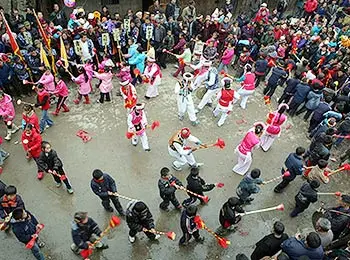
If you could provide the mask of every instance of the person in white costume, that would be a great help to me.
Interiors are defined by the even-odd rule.
[[[146,92],[145,97],[147,99],[151,98],[156,97],[159,95],[158,91],[158,87],[161,83],[161,81],[162,75],[161,70],[157,63],[155,63],[155,59],[148,57],[147,60],[147,65],[144,72],[143,76],[147,77],[146,78],[149,83],[149,85]]]
[[[150,147],[149,147],[147,135],[146,136],[147,119],[146,115],[144,111],[144,104],[137,103],[131,110],[129,114],[127,119],[128,131],[133,133],[133,135],[131,141],[132,145],[136,146],[138,143],[139,139],[141,139],[142,146],[145,151],[150,151]]]

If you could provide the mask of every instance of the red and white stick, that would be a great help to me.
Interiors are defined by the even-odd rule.
[[[284,204],[280,204],[280,205],[273,207],[271,207],[263,209],[251,211],[242,213],[238,213],[238,215],[242,216],[249,215],[257,213],[261,213],[264,212],[277,210],[278,211],[283,211],[284,209]]]
[[[175,182],[175,181],[173,182],[169,185],[173,186],[178,189],[182,190],[195,196],[201,199],[206,203],[210,202],[209,201],[209,197],[207,196],[200,195],[189,190],[182,186],[177,185]]]
[[[282,174],[284,175],[279,176],[267,181],[264,181],[263,184],[267,184],[272,182],[285,178],[283,177],[288,177],[290,176],[290,172],[288,171],[286,171]]]

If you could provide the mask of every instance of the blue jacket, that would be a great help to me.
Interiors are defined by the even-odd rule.
[[[79,224],[74,221],[72,223],[72,228],[71,232],[73,241],[75,245],[81,249],[87,249],[88,247],[89,238],[90,238],[92,234],[99,236],[101,235],[101,231],[97,224],[92,218],[88,217],[88,219],[87,223],[83,224]]]
[[[293,94],[296,92],[296,87],[300,82],[300,80],[299,79],[291,78],[287,80],[285,90],[284,88],[284,93]]]
[[[324,116],[323,117],[324,113],[325,113],[331,110],[331,108],[329,104],[325,102],[320,102],[320,103],[316,109],[315,109],[313,113],[312,120],[314,120],[320,122],[323,120]]]
[[[238,196],[247,198],[248,197],[252,194],[258,193],[260,191],[260,187],[257,185],[263,183],[262,179],[258,178],[254,179],[250,176],[250,172],[249,174],[247,174],[239,184],[236,191],[236,192]]]
[[[318,91],[312,90],[308,93],[307,97],[307,101],[305,105],[307,109],[311,110],[315,110],[318,106],[320,103],[321,98],[322,100],[323,95],[322,91]]]
[[[98,182],[93,179],[92,178],[91,183],[90,185],[92,190],[95,194],[101,198],[105,198],[109,196],[108,193],[108,191],[113,192],[117,192],[117,189],[116,184],[113,178],[109,175],[105,173],[103,175],[103,182]]]
[[[284,252],[289,256],[291,260],[297,260],[302,256],[308,256],[310,260],[319,260],[323,259],[324,253],[322,246],[319,246],[319,247],[315,249],[306,247],[306,246],[303,241],[298,240],[294,237],[292,237],[283,242],[281,246],[283,252]]]
[[[145,63],[146,55],[144,53],[140,53],[136,52],[133,56],[129,58],[128,63],[131,65],[136,65],[136,68],[139,69],[140,73],[143,73],[145,68]]]
[[[305,100],[308,94],[311,89],[310,86],[305,83],[299,83],[296,87],[296,91],[294,96],[293,101],[299,104],[303,103]]]
[[[290,174],[290,176],[289,177],[285,177],[286,180],[290,180],[290,181],[294,180],[297,175],[301,175],[303,172],[303,160],[301,156],[299,156],[295,153],[290,153],[292,154],[289,154],[285,162],[285,165],[288,170],[289,170]]]
[[[264,59],[258,59],[255,64],[255,72],[257,72],[261,74],[262,73],[264,73],[265,74],[267,70],[268,64],[268,62]]]
[[[286,79],[288,75],[283,69],[278,67],[274,67],[272,70],[272,73],[269,79],[268,80],[268,84],[274,86],[275,86],[282,83],[283,79]]]
[[[13,232],[19,241],[25,244],[27,244],[31,239],[33,234],[35,234],[36,230],[36,226],[38,223],[37,219],[33,216],[30,212],[26,211],[28,215],[26,219],[24,220],[14,221],[16,222],[11,223],[12,228]]]
[[[10,66],[5,63],[4,63],[2,67],[0,67],[0,87],[4,86],[2,85],[7,83],[11,80],[8,79],[9,75],[11,78],[13,74],[13,72]]]

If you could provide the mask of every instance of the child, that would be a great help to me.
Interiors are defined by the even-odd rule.
[[[14,221],[12,224],[12,228],[13,232],[18,240],[23,243],[26,244],[30,241],[35,234],[39,223],[38,222],[36,218],[29,212],[21,208],[16,208],[13,212],[12,216],[13,216]],[[44,242],[39,241],[38,237],[36,241],[36,242],[32,248],[31,249],[32,252],[36,259],[40,260],[44,260],[45,259],[43,254],[40,249],[41,248],[45,246]]]
[[[8,141],[12,140],[11,139],[11,135],[16,132],[20,129],[13,123],[13,121],[15,117],[15,110],[10,95],[6,94],[1,90],[0,91],[0,115],[2,119],[6,125],[7,129],[7,134],[5,138],[4,139]]]
[[[4,193],[5,191],[5,195],[1,197],[0,202],[0,218],[4,220],[4,222],[10,223],[11,219],[10,215],[16,208],[20,208],[25,209],[25,206],[23,201],[20,195],[17,194],[17,190],[15,186],[10,185],[5,188]],[[5,230],[9,229],[9,225],[6,225]]]
[[[194,237],[196,241],[202,243],[204,240],[204,238],[200,236],[199,231],[197,227],[197,225],[194,221],[194,219],[197,213],[197,207],[193,205],[191,205],[182,212],[180,220],[180,224],[183,234],[178,244],[183,246],[187,245],[192,236]]]
[[[39,133],[40,132],[39,121],[38,117],[36,114],[32,105],[27,105],[27,104],[23,106],[22,121],[22,129],[24,130],[26,126],[26,125],[31,124],[33,125],[35,130]]]
[[[199,195],[205,196],[204,195],[203,191],[204,192],[210,191],[215,188],[216,184],[206,184],[205,180],[200,177],[199,174],[199,169],[197,168],[191,168],[190,174],[189,175],[186,179],[188,184],[186,188],[191,191]],[[197,201],[198,197],[195,196],[191,194],[188,195],[190,196],[188,199],[184,200],[182,204],[185,208],[189,206]],[[198,199],[201,201],[201,205],[202,204],[206,203],[200,198]]]
[[[236,194],[237,194],[241,202],[241,204],[251,204],[249,203],[255,199],[250,197],[250,196],[259,192],[261,188],[257,185],[263,183],[262,179],[259,178],[262,172],[258,169],[254,169],[249,173],[247,174],[239,184],[236,190]]]
[[[68,112],[70,111],[65,102],[67,100],[69,92],[66,84],[59,75],[55,77],[56,87],[55,91],[52,93],[58,96],[58,100],[55,112],[51,113],[57,117],[59,113],[61,108],[63,108],[63,112]]]
[[[241,206],[241,200],[236,197],[230,197],[227,202],[224,203],[219,213],[219,221],[223,230],[233,230],[236,228],[232,226],[236,224],[242,219],[240,215],[237,216],[236,213],[244,213],[244,211]]]
[[[50,107],[50,98],[49,93],[45,90],[43,85],[39,84],[37,87],[37,102],[35,105],[35,107],[40,107],[42,111],[42,116],[40,120],[40,134],[43,132],[46,127],[50,127],[53,125],[53,121],[49,118],[48,114],[48,110]]]
[[[74,192],[67,177],[66,176],[63,168],[63,164],[56,152],[56,151],[51,148],[51,144],[49,142],[43,141],[41,145],[41,152],[38,160],[38,164],[41,171],[51,173],[56,183],[56,187],[58,187],[59,188],[62,184],[62,180],[66,186],[68,194],[72,194]]]
[[[38,161],[41,151],[41,145],[42,139],[40,134],[35,130],[33,125],[31,124],[27,124],[25,130],[22,134],[22,144],[24,149],[26,153],[26,158],[29,159],[33,158],[37,164],[38,168],[37,178],[40,180],[44,177],[43,173],[40,169],[38,165]]]
[[[73,102],[76,104],[79,104],[83,96],[84,96],[85,100],[83,103],[86,104],[90,104],[89,94],[91,91],[91,79],[88,75],[87,72],[84,67],[79,67],[78,70],[79,76],[77,77],[73,77],[75,76],[71,75],[72,80],[77,84],[79,85],[78,96]],[[69,71],[67,70],[66,70],[67,72]]]
[[[204,43],[201,39],[202,36],[201,35],[197,35],[195,39],[195,43],[193,53],[192,61],[195,62],[199,62],[203,53],[204,45]]]
[[[307,169],[311,169],[311,171],[306,175],[303,176],[309,181],[309,182],[313,180],[319,180],[317,181],[322,182],[325,184],[329,183],[329,177],[327,177],[326,172],[330,172],[331,170],[326,166],[328,166],[328,162],[326,160],[322,159],[320,159],[317,164],[316,166],[307,167]]]
[[[132,79],[132,77],[130,71],[130,66],[122,66],[120,72],[116,74],[116,76],[119,80],[123,82],[124,81],[128,80],[131,81]]]
[[[51,72],[50,69],[50,67],[45,67],[45,71],[44,73],[36,84],[42,84],[47,92],[51,93],[55,91],[55,86],[54,77]]]
[[[178,186],[182,186],[182,183],[174,176],[169,173],[170,171],[167,167],[163,167],[160,172],[161,176],[161,177],[158,182],[158,187],[160,192],[160,196],[163,200],[163,201],[159,206],[162,210],[169,211],[168,207],[170,202],[174,205],[175,208],[180,210],[183,208],[182,207],[177,199],[175,195],[176,189],[175,187],[170,184],[174,181]]]
[[[103,72],[102,73],[94,72],[94,76],[99,79],[101,80],[101,82],[98,86],[100,90],[100,99],[96,101],[101,104],[104,103],[104,99],[106,98],[106,101],[110,103],[111,99],[110,93],[113,87],[112,81],[113,75],[112,71],[111,73],[112,67],[105,67]]]

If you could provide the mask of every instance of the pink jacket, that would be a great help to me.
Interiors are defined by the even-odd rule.
[[[266,132],[268,134],[274,135],[278,135],[280,133],[281,129],[281,125],[287,120],[287,116],[285,114],[281,114],[281,116],[276,110],[274,113],[274,116],[270,125],[267,127]]]
[[[242,83],[243,88],[246,90],[254,90],[255,88],[255,74],[251,72],[247,72],[245,75],[245,78],[243,82]]]
[[[15,117],[15,110],[12,102],[12,98],[7,94],[4,94],[4,96],[0,101],[0,114],[5,122],[12,121]]]
[[[68,88],[66,84],[63,80],[60,80],[56,86],[56,88],[54,92],[54,94],[56,94],[63,97],[67,97],[69,93]]]
[[[100,73],[94,72],[94,76],[102,81],[99,86],[100,92],[103,93],[108,93],[112,90],[113,86],[112,81],[113,77],[113,73],[111,72],[105,73]]]
[[[88,64],[88,63],[84,65],[84,68],[89,78],[89,80],[91,80],[93,75],[93,64]]]
[[[81,74],[77,77],[73,77],[72,79],[75,83],[79,85],[79,91],[78,89],[79,94],[84,95],[86,95],[90,93],[91,91],[91,81],[90,77],[85,83],[85,78],[84,74]]]
[[[129,80],[131,81],[132,79],[130,71],[130,68],[122,68],[118,74],[115,75],[118,77],[120,81],[124,81]]]
[[[37,82],[43,84],[44,88],[49,92],[54,92],[55,90],[55,86],[54,77],[51,73],[48,75],[47,75],[44,73],[41,77],[39,81]]]
[[[223,54],[221,61],[224,65],[229,65],[231,62],[233,58],[234,54],[234,49],[226,49]]]
[[[254,132],[250,131],[245,135],[245,136],[239,145],[238,149],[242,154],[247,155],[248,152],[251,152],[256,145],[259,144],[260,140],[259,139],[255,134]]]

